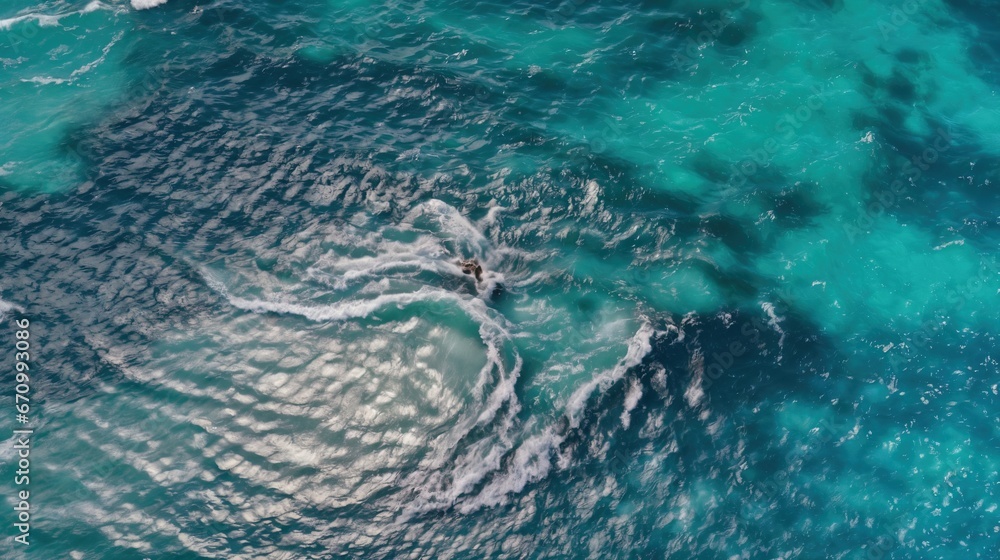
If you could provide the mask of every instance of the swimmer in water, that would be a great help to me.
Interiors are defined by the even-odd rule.
[[[473,258],[474,259],[467,259],[461,260],[457,263],[465,274],[473,274],[478,282],[482,282],[482,276],[483,270],[477,259]]]

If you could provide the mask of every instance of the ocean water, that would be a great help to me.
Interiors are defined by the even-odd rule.
[[[6,0],[0,7],[0,333],[5,372],[14,366],[16,320],[31,320],[31,544],[16,543],[15,439],[3,444],[3,558],[142,559],[509,558],[890,559],[995,558],[1000,556],[998,315],[1000,218],[1000,19],[986,0],[559,0],[374,2],[307,0]],[[16,430],[14,373],[0,380],[0,434]],[[475,257],[485,269],[481,283],[460,271],[457,260]]]

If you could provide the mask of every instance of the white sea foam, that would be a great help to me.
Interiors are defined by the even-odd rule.
[[[484,507],[490,507],[504,503],[509,495],[521,492],[527,484],[539,481],[548,474],[552,467],[551,458],[552,452],[564,441],[565,437],[557,434],[551,429],[532,437],[518,447],[505,473],[493,479],[472,499],[461,504],[458,509],[463,513],[469,513]]]
[[[624,406],[624,410],[621,416],[622,423],[624,428],[629,429],[631,417],[630,412],[634,410],[643,394],[641,383],[637,379],[633,379],[626,394]]]
[[[492,206],[488,211],[486,216],[480,220],[481,225],[486,226],[490,226],[494,225],[498,223],[498,216],[499,214],[508,210],[508,208],[501,206]]]
[[[370,299],[349,299],[335,304],[310,306],[297,303],[249,299],[233,295],[227,287],[210,273],[203,272],[206,282],[235,307],[256,313],[272,313],[297,315],[316,322],[339,321],[366,317],[380,309],[392,305],[406,306],[414,303],[432,301],[447,302],[459,308],[479,326],[479,335],[486,348],[486,362],[479,373],[474,391],[478,399],[482,399],[482,406],[477,414],[457,421],[454,428],[435,446],[440,453],[425,460],[429,469],[439,469],[446,463],[462,439],[475,427],[492,421],[505,404],[509,404],[505,414],[498,424],[497,432],[504,438],[513,425],[520,407],[514,390],[524,360],[513,352],[514,364],[508,368],[503,357],[504,349],[510,346],[510,333],[500,318],[492,317],[485,303],[481,299],[462,297],[450,291],[425,287],[414,292],[380,295]],[[473,448],[466,459],[470,464],[489,463],[503,455],[504,449],[484,449],[486,456],[478,455]],[[468,491],[465,484],[459,481],[452,485],[451,493],[456,497]],[[454,501],[446,495],[438,498],[434,503]],[[484,394],[486,386],[492,383],[493,387],[489,394]]]
[[[512,424],[518,405],[514,388],[523,361],[512,348],[510,333],[501,316],[490,313],[485,303],[496,286],[504,281],[503,273],[492,270],[491,262],[505,257],[506,251],[495,252],[492,244],[480,230],[456,209],[439,200],[431,200],[414,206],[400,223],[375,231],[361,231],[356,226],[367,222],[366,216],[358,215],[347,225],[336,227],[327,238],[340,247],[318,257],[306,270],[305,280],[317,280],[341,292],[360,285],[359,289],[332,305],[308,305],[279,298],[249,299],[233,293],[209,272],[204,274],[206,281],[235,307],[253,312],[298,315],[317,322],[340,321],[365,317],[384,307],[395,305],[403,307],[422,301],[437,301],[461,308],[464,313],[479,325],[479,335],[486,348],[486,362],[479,373],[474,391],[476,398],[483,399],[478,414],[459,423],[447,440],[455,445],[470,430],[493,419],[506,403],[510,404],[500,426]],[[426,272],[436,275],[468,279],[474,283],[480,298],[471,298],[458,292],[427,285]],[[478,257],[486,268],[480,283],[463,273],[457,264],[458,258]],[[400,293],[383,294],[391,286],[398,288],[412,286],[413,290]],[[305,246],[294,251],[294,256],[307,256],[313,251]],[[450,458],[443,456],[438,459],[442,464]],[[362,256],[351,255],[357,251],[364,251]]]
[[[69,83],[70,80],[45,76],[37,76],[29,79],[21,79],[22,82],[27,83],[33,83],[43,85],[58,84],[62,84]]]
[[[598,387],[603,392],[626,374],[628,370],[640,364],[652,349],[651,340],[656,331],[649,323],[643,323],[628,344],[625,357],[613,368],[598,375],[575,391],[568,400],[566,413],[572,427],[578,427],[581,413],[594,390]]]
[[[342,300],[329,305],[309,304],[288,295],[250,298],[228,287],[211,273],[202,273],[209,285],[235,307],[256,313],[295,315],[317,322],[340,321],[363,318],[391,306],[403,307],[423,302],[439,302],[459,309],[479,326],[479,336],[485,347],[485,360],[473,389],[474,408],[451,420],[451,429],[436,438],[417,469],[400,483],[414,491],[412,499],[402,505],[400,521],[420,513],[454,506],[463,512],[499,504],[552,470],[553,456],[567,437],[559,424],[520,427],[518,417],[521,407],[515,390],[523,361],[512,342],[509,323],[489,308],[482,294],[503,278],[495,266],[524,256],[494,245],[483,232],[456,209],[436,199],[414,207],[401,223],[381,231],[363,232],[350,226],[328,238],[366,253],[361,256],[336,249],[319,256],[307,270],[306,280],[318,279],[340,291],[363,282],[361,289],[345,293]],[[596,375],[573,393],[567,402],[565,415],[572,427],[579,426],[586,403],[596,390],[606,391],[649,354],[655,330],[644,321],[627,344],[624,357],[613,367]],[[484,282],[477,282],[480,298],[430,285],[421,273],[466,277],[455,264],[456,258],[478,257],[485,268]],[[641,386],[634,383],[626,398],[626,415],[634,409],[642,395]],[[382,290],[391,285],[397,288],[412,285],[412,291],[386,294]],[[489,426],[485,434],[470,438],[475,429]],[[314,252],[305,249],[295,252],[296,259]]]
[[[22,78],[21,81],[27,83],[33,83],[41,85],[49,85],[54,84],[58,85],[67,84],[73,84],[75,80],[79,75],[86,74],[105,61],[110,51],[114,46],[124,35],[124,31],[119,31],[102,50],[102,55],[93,61],[82,66],[71,73],[69,78],[60,78],[48,76],[37,76],[26,79]]]
[[[443,240],[449,241],[455,251],[466,256],[479,256],[488,260],[492,245],[479,229],[455,208],[439,200],[433,199],[416,206],[404,219],[404,222],[420,224],[423,219],[428,219],[435,227],[432,229],[439,233]]]
[[[552,424],[538,433],[529,437],[518,445],[505,469],[488,481],[479,493],[464,499],[465,495],[492,474],[500,470],[503,456],[514,446],[502,433],[499,442],[481,441],[472,451],[457,458],[450,473],[436,472],[422,478],[411,477],[410,484],[420,481],[418,498],[405,505],[398,521],[408,520],[415,514],[453,506],[463,513],[468,513],[484,507],[491,507],[505,503],[510,495],[519,493],[529,484],[543,479],[553,469],[552,457],[566,438],[565,432]],[[625,375],[628,370],[641,363],[652,349],[651,340],[656,331],[647,323],[643,323],[628,344],[625,356],[610,370],[604,371],[573,393],[567,406],[566,415],[574,427],[580,425],[577,416],[594,390],[599,387],[604,391]],[[633,409],[641,395],[641,388],[637,395],[633,387],[625,405]],[[442,490],[427,490],[445,481],[449,480],[448,473],[452,482]]]
[[[367,283],[379,291],[385,288],[377,283],[394,279],[422,283],[426,283],[426,272],[436,276],[463,278],[471,283],[481,299],[488,300],[499,286],[508,284],[508,279],[501,270],[505,262],[516,262],[520,259],[542,259],[517,250],[504,247],[495,247],[479,228],[454,208],[438,200],[431,200],[415,206],[400,223],[377,231],[368,232],[358,231],[354,225],[347,225],[333,237],[341,247],[319,257],[307,270],[307,279],[318,280],[339,291]],[[462,272],[457,262],[467,258],[477,258],[483,267],[482,280],[477,280]],[[366,254],[354,256],[344,248],[349,245],[353,252],[361,250]]]
[[[689,368],[692,372],[692,376],[688,386],[685,391],[684,396],[686,401],[691,408],[697,407],[704,397],[703,379],[704,373],[704,358],[700,349],[696,349],[693,353],[689,362]]]
[[[786,334],[781,327],[780,324],[784,319],[778,316],[775,311],[774,305],[768,302],[762,302],[761,306],[763,310],[768,316],[768,324],[779,336],[778,347],[779,345],[779,353],[777,357],[777,361],[780,362],[782,358],[781,353]]]
[[[5,19],[0,19],[0,30],[6,31],[11,29],[15,25],[24,21],[35,20],[41,27],[49,27],[58,25],[60,16],[37,14],[26,14],[28,15],[17,16]]]
[[[271,313],[297,315],[316,322],[339,321],[355,318],[363,318],[380,309],[393,304],[404,306],[423,301],[458,300],[457,296],[443,291],[424,288],[412,293],[386,294],[367,300],[349,300],[337,304],[313,306],[287,302],[249,299],[232,295],[222,282],[206,274],[205,278],[209,286],[225,297],[233,307],[256,313]]]
[[[71,74],[71,78],[74,78],[79,75],[84,74],[103,63],[106,60],[107,56],[116,43],[124,36],[124,31],[119,31],[105,47],[103,47],[101,56],[93,61],[75,70]]]
[[[586,185],[586,194],[583,201],[582,215],[589,215],[593,213],[599,200],[600,186],[595,180],[589,180]]]
[[[455,264],[442,259],[440,254],[433,251],[434,247],[427,247],[432,250],[422,254],[417,247],[413,249],[401,247],[399,252],[381,251],[379,255],[354,258],[337,258],[327,267],[322,259],[316,266],[310,268],[308,273],[318,277],[322,276],[336,289],[342,290],[347,288],[353,283],[366,279],[380,277],[397,272],[425,271],[443,275],[460,275],[461,271]]]
[[[31,13],[4,19],[0,19],[0,30],[6,31],[10,29],[21,22],[34,20],[42,27],[51,27],[58,26],[62,18],[72,15],[80,15],[89,13],[103,9],[109,9],[109,6],[99,1],[95,0],[87,4],[83,9],[62,14],[43,14]]]
[[[23,312],[22,308],[16,305],[0,299],[0,321],[4,320],[8,312],[14,311]]]
[[[131,0],[131,6],[137,10],[142,10],[151,8],[165,4],[168,0]]]
[[[469,512],[484,506],[488,507],[505,503],[509,495],[521,492],[527,484],[535,482],[545,477],[551,469],[551,456],[565,440],[566,434],[550,426],[542,433],[532,437],[519,446],[507,471],[489,482],[476,497],[460,506],[460,511]],[[595,388],[605,391],[624,376],[630,369],[640,364],[652,349],[651,339],[657,332],[649,323],[643,323],[628,344],[625,356],[614,368],[603,372],[573,393],[567,405],[566,413],[572,427],[579,426],[579,415]],[[636,404],[639,399],[633,395]]]

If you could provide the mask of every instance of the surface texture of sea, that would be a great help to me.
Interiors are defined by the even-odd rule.
[[[41,559],[347,558],[994,559],[1000,557],[998,312],[1000,219],[1000,25],[995,2],[971,0],[428,0],[379,3],[362,0],[5,0],[0,7],[0,433],[2,557]],[[14,373],[15,319],[31,321],[31,545],[15,543]],[[482,283],[462,273],[456,261],[475,257],[485,269]]]

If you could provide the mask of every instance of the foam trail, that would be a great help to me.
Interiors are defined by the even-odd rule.
[[[479,335],[486,348],[486,363],[480,371],[475,389],[477,396],[481,397],[494,369],[500,376],[493,390],[486,398],[484,409],[472,421],[464,423],[447,438],[447,444],[442,447],[449,454],[463,437],[477,425],[486,424],[496,416],[505,403],[510,403],[503,425],[509,428],[513,423],[513,418],[520,409],[515,389],[523,363],[521,356],[515,353],[515,363],[508,373],[504,366],[501,350],[503,346],[511,340],[510,333],[488,314],[485,303],[478,299],[466,300],[450,292],[425,287],[411,293],[381,295],[369,300],[358,300],[323,306],[310,306],[292,303],[246,299],[232,295],[222,282],[203,272],[203,276],[210,287],[227,299],[230,304],[237,308],[256,313],[273,313],[298,315],[317,322],[334,321],[366,317],[381,308],[394,304],[403,306],[423,301],[446,301],[457,305],[471,318],[480,325]],[[447,458],[441,457],[441,464]]]
[[[460,247],[455,248],[461,257],[481,256],[489,263],[488,257],[491,247],[491,243],[473,223],[460,214],[458,210],[440,200],[433,199],[417,206],[406,216],[406,220],[412,223],[422,217],[427,216],[433,219],[440,231],[451,236]],[[467,255],[461,253],[472,253]]]
[[[552,467],[551,454],[566,440],[565,432],[549,425],[543,432],[530,437],[518,446],[506,471],[486,484],[479,494],[456,506],[461,513],[469,513],[484,507],[490,507],[504,503],[509,495],[521,492],[527,484],[540,480],[548,474]],[[416,514],[453,506],[458,503],[461,497],[482,481],[491,473],[500,470],[502,457],[511,446],[508,444],[493,447],[475,463],[467,461],[455,465],[452,472],[457,474],[450,488],[438,492],[422,490],[418,498],[405,506],[403,512],[397,521],[404,522]],[[600,374],[572,394],[566,412],[573,427],[579,426],[578,416],[596,387],[605,390],[624,377],[628,370],[640,364],[652,349],[651,339],[656,332],[650,324],[644,322],[630,341],[625,356],[615,367]],[[637,403],[639,397],[632,390],[628,399]],[[440,480],[443,476],[437,475],[432,480]]]
[[[50,27],[58,25],[60,16],[45,15],[39,14],[29,14],[31,15],[18,16],[0,20],[0,30],[4,31],[8,31],[15,25],[22,22],[34,19],[42,27]]]
[[[26,83],[33,83],[41,85],[60,84],[58,85],[69,83],[70,80],[60,78],[46,77],[33,77],[29,79],[21,79],[21,82]]]
[[[0,31],[8,31],[15,25],[25,21],[35,20],[40,27],[50,27],[59,26],[61,18],[71,15],[82,15],[102,9],[108,9],[110,7],[97,0],[94,0],[87,4],[83,9],[63,14],[52,15],[31,13],[4,19],[0,19]]]
[[[347,290],[351,285],[375,279],[396,278],[425,282],[418,275],[428,273],[443,277],[457,277],[472,281],[472,277],[462,273],[458,265],[460,259],[477,258],[484,267],[482,281],[473,281],[479,299],[488,300],[498,287],[507,283],[505,275],[497,270],[502,262],[510,258],[525,257],[523,253],[502,247],[497,249],[478,227],[453,207],[441,201],[431,199],[412,208],[401,223],[379,231],[360,235],[350,230],[344,236],[352,240],[352,247],[360,247],[371,254],[353,257],[341,254],[339,250],[328,252],[307,269],[307,278],[318,280],[338,290]],[[416,237],[405,241],[398,240],[399,233]]]
[[[464,514],[482,507],[488,507],[504,503],[508,495],[521,492],[527,484],[540,480],[546,476],[551,469],[551,453],[560,447],[567,435],[551,426],[542,433],[528,439],[516,451],[507,473],[491,481],[483,489],[475,498],[459,508]],[[650,324],[644,322],[630,341],[625,356],[615,367],[600,374],[573,393],[567,406],[566,414],[574,428],[579,426],[579,414],[596,387],[605,391],[617,381],[623,378],[630,369],[640,364],[652,349],[651,339],[656,332]]]
[[[71,79],[79,75],[84,74],[101,64],[106,60],[107,56],[113,47],[121,40],[124,35],[124,31],[119,31],[112,39],[102,50],[101,56],[95,60],[75,70],[71,74]]]
[[[338,321],[355,318],[363,318],[390,304],[407,305],[421,301],[459,301],[457,297],[446,292],[422,288],[416,292],[410,293],[381,295],[369,300],[359,301],[350,301],[339,304],[320,306],[310,306],[292,303],[249,299],[233,296],[221,282],[206,275],[208,285],[225,297],[233,307],[256,313],[271,313],[299,315],[315,322]]]
[[[332,287],[339,290],[344,290],[352,283],[368,278],[383,276],[389,273],[400,271],[421,271],[444,275],[460,276],[461,272],[454,264],[439,260],[431,260],[431,257],[411,252],[407,252],[375,257],[363,257],[337,262],[332,268],[339,273],[333,276],[312,266],[307,273],[327,283]]]
[[[652,349],[651,342],[652,337],[656,332],[649,323],[644,323],[629,342],[626,356],[611,370],[596,376],[590,381],[576,390],[569,399],[567,406],[567,413],[571,426],[575,428],[579,426],[579,415],[595,388],[600,387],[601,391],[605,391],[612,385],[623,377],[628,370],[640,364],[645,357]]]
[[[486,347],[486,363],[480,371],[475,390],[479,399],[495,370],[500,376],[478,414],[467,418],[441,440],[437,446],[441,453],[425,462],[425,469],[406,480],[409,485],[416,488],[447,487],[441,491],[423,494],[416,504],[409,504],[403,514],[404,520],[415,513],[434,510],[453,505],[464,495],[468,493],[490,473],[500,469],[502,457],[515,446],[508,434],[513,427],[520,408],[515,388],[523,363],[521,356],[515,353],[515,362],[508,372],[504,366],[502,347],[512,339],[504,326],[490,316],[485,303],[479,299],[464,299],[450,292],[425,287],[411,293],[381,295],[368,300],[354,300],[331,305],[313,306],[284,302],[253,300],[232,295],[222,282],[203,271],[205,282],[237,308],[257,313],[273,313],[298,315],[317,322],[342,320],[364,317],[390,304],[406,305],[421,301],[447,301],[457,305],[480,325],[479,334]],[[515,452],[514,479],[492,489],[488,502],[497,500],[506,494],[506,486],[521,486],[544,475],[549,469],[547,453],[542,453],[558,436],[554,434],[530,439]],[[508,402],[509,404],[495,432],[498,439],[489,438],[472,445],[470,450],[456,460],[457,465],[450,473],[442,470],[461,442],[474,428],[491,422]]]
[[[427,214],[436,216],[443,231],[454,234],[464,236],[471,235],[477,243],[485,245],[490,244],[483,234],[466,218],[454,207],[438,199],[431,199],[415,207],[410,213],[408,218],[412,219],[420,215]]]
[[[492,481],[472,500],[459,506],[459,512],[470,513],[484,506],[488,507],[504,503],[508,495],[521,492],[529,483],[536,482],[546,476],[551,469],[551,451],[557,448],[565,438],[556,434],[551,429],[526,440],[516,451],[509,467],[508,474]]]
[[[485,314],[485,305],[479,300],[463,302],[462,308],[480,323],[480,336],[487,348],[487,362],[480,372],[475,391],[478,398],[482,398],[482,391],[495,368],[501,375],[491,394],[487,396],[483,409],[478,415],[465,418],[435,446],[439,451],[425,463],[425,467],[407,478],[407,486],[421,489],[416,505],[408,503],[399,521],[407,520],[414,514],[452,506],[464,495],[471,491],[484,477],[500,468],[502,458],[514,445],[509,433],[515,425],[517,416],[521,409],[515,389],[523,364],[522,356],[514,352],[515,365],[506,374],[500,352],[501,345],[511,341],[509,332]],[[495,418],[505,403],[511,403],[494,431],[500,442],[498,446],[491,443],[496,440],[486,439],[474,443],[468,451],[454,459],[456,465],[449,471],[443,470],[462,440],[477,426],[485,425]],[[429,493],[425,488],[446,487],[448,489]],[[448,474],[452,477],[448,485]]]

